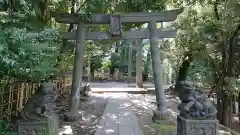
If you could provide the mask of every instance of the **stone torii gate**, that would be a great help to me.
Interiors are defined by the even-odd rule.
[[[134,13],[129,13],[125,15],[98,14],[93,14],[90,20],[82,19],[80,14],[59,13],[55,13],[55,20],[60,23],[77,24],[77,30],[72,32],[66,32],[61,36],[65,39],[72,40],[76,40],[76,46],[74,62],[73,76],[72,87],[72,91],[69,100],[69,115],[75,117],[78,111],[80,97],[79,93],[81,85],[82,78],[84,49],[84,40],[95,40],[112,39],[110,40],[119,39],[150,39],[150,45],[152,61],[153,72],[154,82],[156,93],[157,105],[157,109],[154,113],[154,116],[160,119],[168,119],[169,113],[167,111],[166,100],[163,87],[162,74],[161,70],[162,64],[160,57],[158,46],[158,38],[171,38],[175,37],[176,32],[173,30],[164,31],[156,28],[156,22],[165,22],[174,21],[177,17],[182,11],[182,9],[177,9],[175,10],[166,11],[158,12]],[[121,31],[121,25],[124,23],[133,23],[137,24],[142,23],[148,23],[148,29],[142,30],[137,30],[125,32]],[[110,24],[110,32],[93,32],[85,30],[85,24]]]

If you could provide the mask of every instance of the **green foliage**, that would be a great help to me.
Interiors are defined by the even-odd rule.
[[[47,30],[39,32],[30,32],[25,29],[21,29],[13,27],[14,28],[0,28],[1,33],[0,38],[0,60],[1,70],[0,77],[8,76],[12,76],[20,79],[27,80],[29,79],[37,81],[48,78],[50,74],[56,73],[56,69],[54,67],[58,54],[58,34],[53,30]]]
[[[120,54],[116,53],[117,52],[112,52],[111,55],[110,59],[111,61],[111,66],[115,67],[119,67],[120,65],[120,61],[121,63],[120,58]]]
[[[194,60],[191,65],[189,70],[189,76],[191,77],[197,73],[201,74],[202,81],[204,81],[212,85],[216,83],[215,81],[216,79],[215,73],[219,72],[224,70],[222,65],[227,62],[228,58],[229,54],[228,49],[231,38],[232,33],[236,30],[237,25],[239,25],[240,19],[238,14],[240,5],[235,1],[230,0],[228,1],[224,1],[220,0],[216,1],[197,0],[191,1],[183,1],[177,1],[178,4],[175,3],[175,5],[172,3],[173,6],[182,6],[186,7],[184,11],[178,18],[176,24],[178,31],[176,39],[176,48],[182,52],[182,55],[187,52],[192,54]],[[227,80],[229,81],[224,87],[230,91],[233,90],[231,78]],[[232,85],[230,87],[226,85]],[[225,56],[222,54],[227,54]]]
[[[4,120],[0,120],[0,135],[16,135],[16,133],[13,133],[9,131],[9,127],[10,127],[9,123],[5,122]]]
[[[91,69],[93,70],[97,70],[101,68],[102,67],[102,63],[103,59],[101,57],[95,56],[91,58]]]

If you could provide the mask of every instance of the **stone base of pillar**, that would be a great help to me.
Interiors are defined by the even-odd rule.
[[[65,112],[67,113],[63,114],[62,119],[67,122],[71,122],[80,120],[82,118],[82,114],[70,112]]]
[[[167,110],[163,111],[155,110],[154,109],[153,114],[152,120],[155,121],[162,121],[169,120],[171,115],[171,112]]]
[[[182,117],[178,115],[177,118],[177,135],[217,135],[218,133],[218,120],[189,120]]]

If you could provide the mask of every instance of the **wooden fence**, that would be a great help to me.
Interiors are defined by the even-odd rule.
[[[14,121],[14,119],[18,118],[19,114],[19,113],[28,99],[30,97],[34,94],[39,85],[38,83],[33,83],[27,82],[29,83],[19,83],[11,84],[11,83],[5,86],[0,86],[0,119],[4,119],[8,121]],[[57,88],[59,95],[61,95],[69,91],[71,86],[71,77],[68,76],[61,80],[57,80],[53,81],[57,84]]]

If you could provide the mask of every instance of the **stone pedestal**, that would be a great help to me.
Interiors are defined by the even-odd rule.
[[[155,121],[163,121],[171,119],[170,118],[171,112],[167,110],[163,111],[155,110],[154,109],[153,114],[152,120]]]
[[[51,118],[39,121],[32,121],[20,120],[18,124],[18,135],[57,135],[58,133],[59,123],[59,119],[57,115],[55,115],[51,117]]]
[[[177,135],[217,135],[218,133],[218,120],[188,120],[178,115],[177,118]]]

